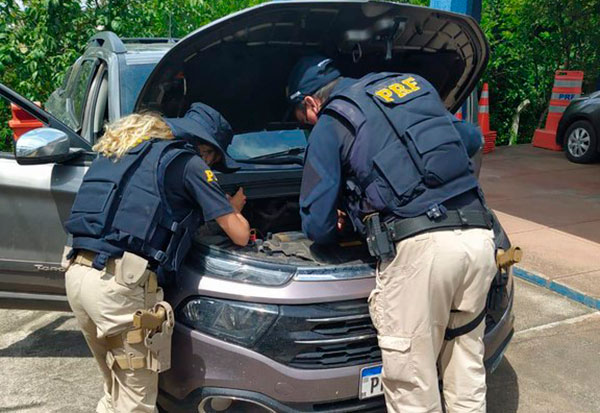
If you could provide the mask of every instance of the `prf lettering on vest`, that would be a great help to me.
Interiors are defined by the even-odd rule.
[[[382,100],[387,103],[391,103],[396,102],[395,97],[402,98],[416,91],[421,90],[416,81],[412,76],[403,80],[399,84],[398,81],[376,91],[375,90],[375,94]]]
[[[209,183],[214,181],[218,181],[217,180],[216,176],[215,176],[213,171],[209,170],[205,170],[205,172],[208,184]]]

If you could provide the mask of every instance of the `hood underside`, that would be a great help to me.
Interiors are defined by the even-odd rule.
[[[159,62],[142,89],[136,104],[136,110],[146,109],[157,110],[169,117],[182,116],[192,103],[201,101],[220,111],[230,122],[237,133],[274,127],[284,120],[287,111],[286,90],[288,75],[299,56],[319,53],[334,59],[343,76],[358,78],[370,72],[390,71],[416,73],[428,79],[437,89],[448,108],[454,112],[476,85],[487,63],[488,45],[478,24],[471,17],[438,10],[401,4],[369,1],[288,1],[263,4],[231,15],[198,29],[177,43]]]

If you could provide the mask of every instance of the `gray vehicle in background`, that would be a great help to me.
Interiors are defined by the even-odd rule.
[[[372,71],[401,71],[420,74],[434,84],[450,110],[456,110],[475,86],[488,60],[488,47],[480,27],[468,16],[402,4],[366,1],[291,1],[268,3],[238,12],[205,26],[176,42],[168,39],[120,39],[110,31],[95,35],[65,78],[64,84],[51,96],[43,111],[1,84],[0,94],[42,121],[47,127],[29,132],[17,141],[15,154],[0,153],[0,223],[0,307],[67,310],[60,256],[67,236],[62,226],[87,167],[96,156],[90,148],[102,133],[104,124],[138,109],[156,110],[170,117],[182,115],[192,102],[202,101],[220,110],[237,132],[228,152],[241,163],[238,171],[217,176],[222,187],[230,193],[243,186],[248,197],[244,213],[258,234],[256,244],[240,249],[208,225],[199,233],[180,274],[165,291],[176,312],[172,369],[161,375],[159,403],[162,409],[175,412],[385,412],[380,383],[381,357],[366,300],[374,284],[374,263],[358,236],[329,247],[316,247],[300,233],[298,201],[307,133],[288,118],[285,88],[289,71],[300,56],[319,52],[335,58],[344,76],[358,77]],[[490,289],[486,322],[486,365],[491,372],[498,365],[513,333],[511,272],[499,274]],[[495,228],[497,247],[506,249],[511,244],[499,224]]]

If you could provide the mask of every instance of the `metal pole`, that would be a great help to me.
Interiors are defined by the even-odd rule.
[[[479,23],[481,19],[481,14],[482,0],[430,0],[430,7],[469,15],[475,18]]]

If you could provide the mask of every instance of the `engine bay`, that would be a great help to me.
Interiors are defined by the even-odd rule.
[[[298,202],[297,198],[283,197],[284,198],[248,200],[243,212],[252,229],[251,241],[244,247],[235,246],[215,222],[210,222],[202,226],[195,235],[195,242],[208,246],[214,247],[245,256],[288,264],[309,266],[320,265],[360,264],[373,261],[365,244],[358,235],[343,239],[336,244],[324,245],[315,244],[302,233]]]

